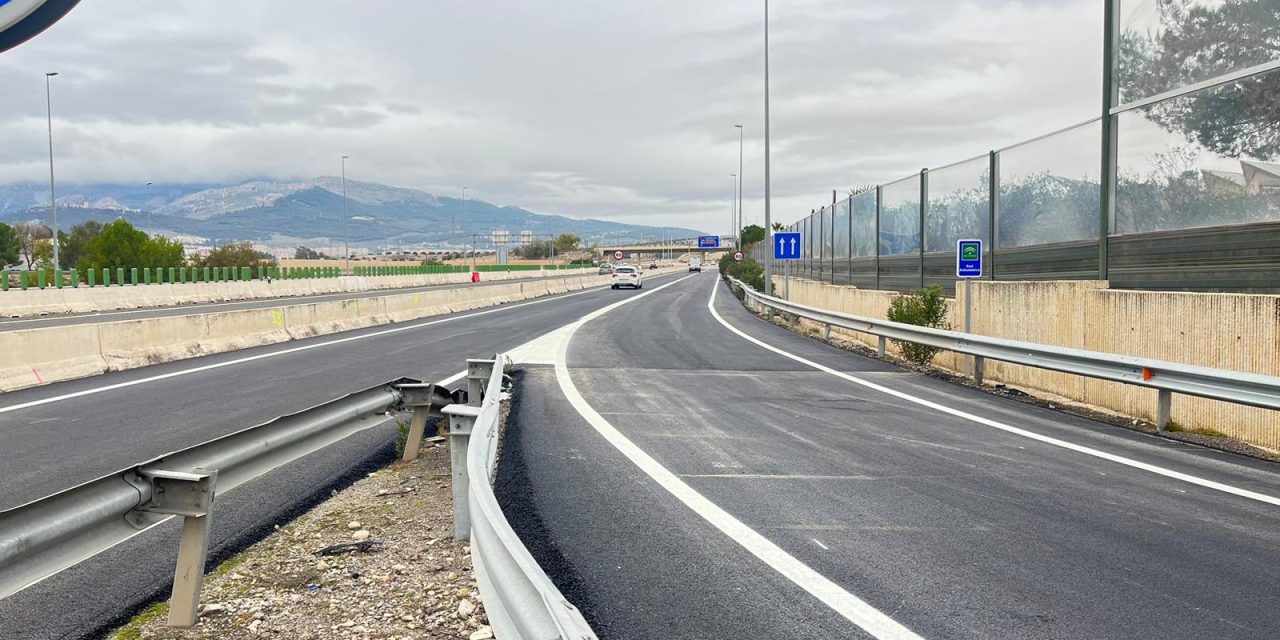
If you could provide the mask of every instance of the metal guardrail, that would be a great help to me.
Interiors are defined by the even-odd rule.
[[[529,640],[591,640],[597,637],[579,611],[568,602],[525,547],[506,519],[492,490],[500,439],[500,406],[506,357],[500,354],[493,360],[468,360],[468,405],[450,405],[442,411],[450,417],[450,447],[452,456],[456,539],[471,540],[473,562],[481,595],[490,624],[497,638]]]
[[[910,342],[974,356],[972,375],[977,383],[981,384],[984,359],[988,359],[1156,389],[1158,393],[1156,427],[1163,430],[1169,423],[1172,393],[1177,393],[1280,411],[1280,377],[1204,367],[1137,357],[997,338],[968,333],[929,328],[845,314],[816,308],[761,294],[735,278],[727,277],[731,285],[741,290],[748,299],[761,306],[783,312],[795,318],[804,318],[826,325],[828,331],[833,326],[878,336],[880,356],[884,356],[887,339]]]
[[[49,496],[0,513],[0,600],[91,557],[174,516],[184,517],[169,619],[171,626],[190,626],[195,622],[207,553],[208,538],[215,492],[226,492],[269,471],[360,432],[394,419],[386,413],[413,408],[416,415],[441,415],[438,410],[453,399],[447,392],[411,379],[398,379],[318,406],[148,461]]]

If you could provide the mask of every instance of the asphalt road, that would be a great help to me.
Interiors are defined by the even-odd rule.
[[[0,394],[0,511],[149,459],[403,376],[431,381],[445,379],[464,368],[466,359],[509,350],[613,302],[642,292],[603,288],[472,311],[165,364]],[[88,638],[168,590],[176,551],[176,526],[171,522],[0,602],[0,639]],[[262,533],[388,458],[394,426],[354,436],[219,497],[211,543],[212,557],[222,558],[259,538]],[[672,278],[659,276],[649,280],[656,284]]]
[[[1280,638],[1280,465],[1234,456],[1048,410],[915,374],[790,333],[750,315],[710,273],[689,278],[583,323],[566,345],[558,370],[544,365],[527,365],[517,393],[497,489],[515,528],[563,591],[605,638],[980,638],[984,639],[1153,638]],[[725,322],[748,336],[870,385],[854,382],[752,343],[719,322],[707,306],[713,288],[720,288],[713,308]]]
[[[508,281],[486,281],[482,273],[482,282],[478,285],[467,283],[436,285],[402,288],[301,296],[288,296],[229,302],[219,302],[83,313],[60,314],[30,318],[0,318],[0,331],[7,331],[79,324],[89,324],[174,316],[183,316],[203,313],[276,307],[282,304],[305,304],[314,302],[347,300],[361,298],[381,297],[434,290],[444,290],[503,283]],[[524,279],[529,280],[538,280],[563,276],[563,274]],[[0,316],[4,316],[3,307],[6,298],[0,295]],[[19,291],[5,295],[22,295]]]

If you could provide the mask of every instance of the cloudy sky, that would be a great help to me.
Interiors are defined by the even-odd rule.
[[[232,182],[252,177],[299,178],[338,174],[340,154],[349,154],[348,177],[460,196],[464,184],[473,197],[549,213],[721,230],[726,226],[738,158],[737,123],[746,125],[745,209],[748,220],[763,218],[763,3],[759,1],[653,0],[646,2],[558,0],[483,2],[400,0],[319,3],[299,0],[85,0],[65,20],[38,38],[0,56],[0,91],[7,116],[0,124],[0,182],[47,179],[44,72],[54,69],[53,109],[60,181]],[[855,185],[888,181],[925,167],[953,162],[1094,117],[1099,106],[1101,0],[773,0],[771,18],[774,217],[788,223]]]

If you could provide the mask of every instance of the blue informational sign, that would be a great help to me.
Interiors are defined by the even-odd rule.
[[[721,244],[720,236],[702,236],[698,237],[698,248],[708,249],[711,248],[720,248]]]
[[[960,278],[981,278],[983,273],[982,262],[982,240],[957,240],[957,262],[956,275]]]
[[[51,26],[77,5],[80,0],[0,0],[0,52],[10,49],[28,40]]]
[[[774,260],[799,260],[801,257],[801,251],[802,245],[800,232],[782,232],[774,234]]]

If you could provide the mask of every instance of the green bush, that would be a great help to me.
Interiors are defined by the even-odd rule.
[[[763,265],[749,258],[744,258],[741,262],[735,261],[731,255],[724,255],[719,262],[719,271],[725,276],[730,276],[736,278],[757,291],[764,291],[764,278]]]
[[[923,289],[919,289],[908,295],[901,296],[893,300],[887,316],[890,321],[919,326],[942,329],[950,329],[950,325],[945,320],[947,312],[946,302],[941,287],[936,284]],[[928,364],[940,349],[915,343],[894,340],[909,361],[921,365]]]

